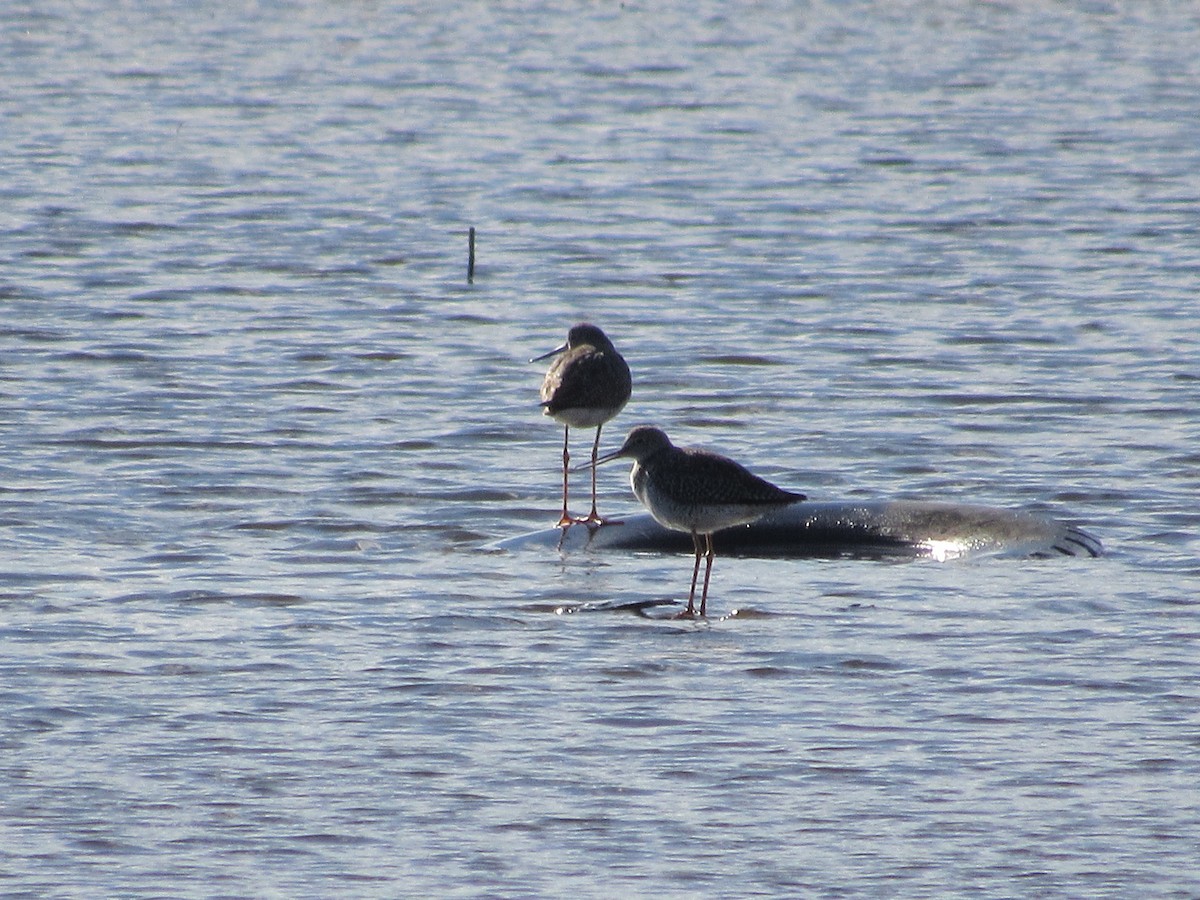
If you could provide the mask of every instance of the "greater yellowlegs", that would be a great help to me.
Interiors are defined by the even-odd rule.
[[[559,527],[578,522],[598,525],[605,521],[597,512],[595,464],[597,460],[602,425],[617,415],[630,399],[632,385],[629,367],[601,329],[589,323],[578,323],[570,329],[565,344],[530,361],[555,357],[545,377],[541,390],[542,405],[545,414],[564,424],[563,465],[563,506]],[[569,431],[572,427],[597,429],[592,451],[591,510],[585,518],[572,518],[568,510]]]
[[[639,426],[631,431],[620,449],[597,459],[597,464],[619,458],[632,458],[634,462],[630,476],[633,491],[655,520],[667,528],[691,533],[695,552],[695,563],[685,616],[695,616],[694,597],[701,557],[706,557],[706,568],[699,611],[701,617],[706,616],[706,600],[714,557],[712,534],[722,529],[753,522],[768,513],[806,499],[805,495],[782,489],[753,474],[737,462],[707,450],[676,448],[662,430],[652,426]]]

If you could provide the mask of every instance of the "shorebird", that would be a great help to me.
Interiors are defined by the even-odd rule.
[[[597,464],[620,458],[633,458],[630,479],[633,491],[655,520],[666,528],[691,533],[695,554],[695,562],[685,617],[695,617],[694,597],[701,558],[707,558],[699,612],[700,617],[706,616],[706,600],[714,557],[713,532],[752,522],[771,512],[806,499],[805,495],[782,489],[753,474],[734,460],[706,450],[677,448],[660,428],[639,425],[630,432],[621,448],[596,460]]]
[[[550,366],[541,388],[543,413],[564,424],[563,465],[563,507],[558,526],[580,523],[599,525],[607,521],[598,514],[596,500],[596,466],[602,426],[618,414],[630,399],[632,382],[628,365],[601,329],[589,323],[578,323],[570,329],[564,345],[535,358],[531,362],[556,357]],[[572,517],[568,510],[569,431],[572,427],[597,429],[592,451],[591,510],[585,518]]]

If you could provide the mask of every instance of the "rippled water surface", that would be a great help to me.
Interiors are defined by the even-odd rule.
[[[1187,4],[594,4],[529,8],[470,3],[442,11],[379,3],[51,3],[0,11],[0,893],[14,897],[133,896],[1197,896],[1200,784],[1200,314],[1200,18]],[[1104,539],[1105,558],[889,563],[848,560],[718,559],[707,623],[665,621],[580,606],[681,597],[691,568],[686,556],[491,551],[494,540],[548,526],[557,515],[561,430],[536,409],[542,354],[585,317],[607,329],[634,369],[634,400],[604,434],[610,447],[635,423],[657,422],[679,441],[719,449],[816,500],[900,497],[978,502],[1066,518]],[[634,511],[623,469],[601,472],[602,511]],[[479,229],[477,277],[465,282],[467,227]]]

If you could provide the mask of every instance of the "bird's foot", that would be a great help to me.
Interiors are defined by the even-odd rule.
[[[557,527],[568,528],[572,525],[579,524],[593,525],[594,523],[587,517],[574,516],[564,511],[556,525]]]
[[[591,513],[585,518],[577,520],[582,524],[584,524],[591,528],[597,528],[608,525],[619,525],[624,524],[623,520],[607,518],[599,515],[593,508]]]

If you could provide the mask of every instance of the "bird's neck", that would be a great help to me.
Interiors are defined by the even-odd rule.
[[[634,494],[640,501],[644,502],[645,488],[648,476],[647,470],[639,459],[634,463],[630,472],[630,483]]]

